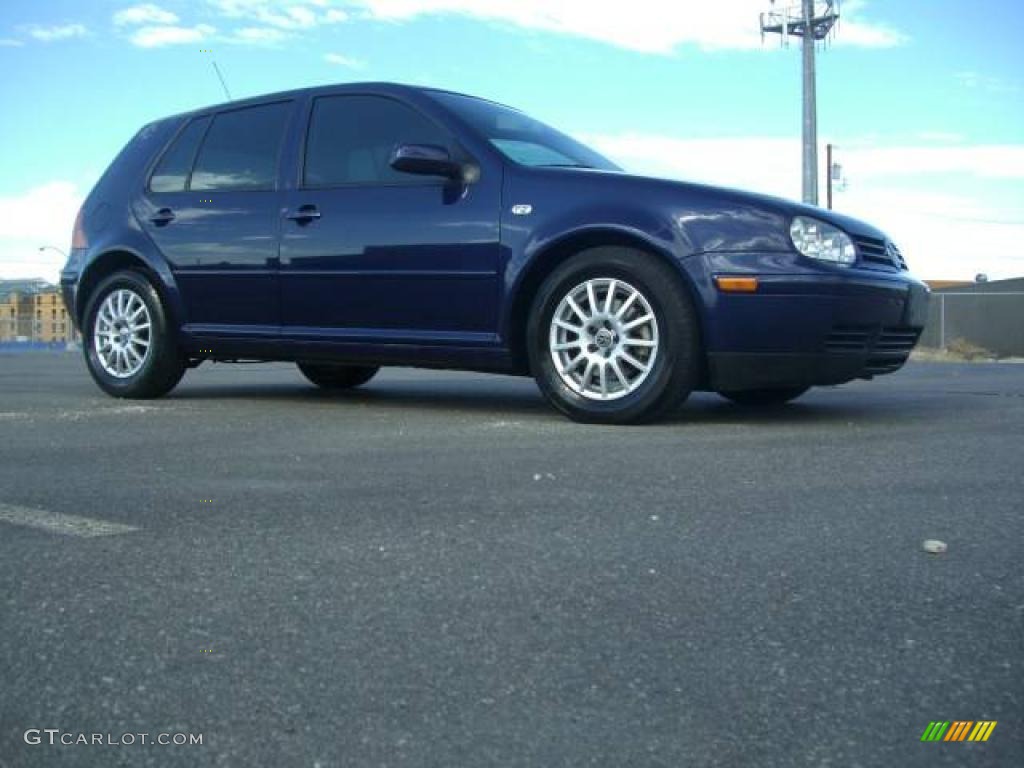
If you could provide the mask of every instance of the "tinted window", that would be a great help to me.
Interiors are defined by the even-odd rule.
[[[339,96],[319,98],[315,101],[308,134],[303,183],[308,186],[327,186],[347,184],[404,183],[422,183],[423,178],[393,170],[389,164],[390,156],[396,145],[406,143],[428,144],[449,146],[449,139],[440,128],[410,107],[389,98],[367,96]]]
[[[209,122],[209,117],[202,117],[194,120],[182,131],[162,157],[150,180],[150,190],[155,193],[184,191],[197,147]]]
[[[243,109],[217,115],[204,140],[197,159],[190,186],[191,190],[230,189],[273,189],[276,183],[278,154],[288,115],[291,108],[291,103],[279,103]]]

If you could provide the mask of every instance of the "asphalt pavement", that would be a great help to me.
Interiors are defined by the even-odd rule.
[[[461,373],[388,370],[356,394],[317,392],[290,365],[206,366],[190,373],[170,397],[148,402],[109,399],[92,384],[77,354],[0,356],[0,767],[103,766],[442,766],[449,768],[496,766],[1024,766],[1024,364],[913,364],[893,376],[813,391],[792,405],[751,411],[701,393],[664,424],[631,428],[575,425],[548,408],[530,380]],[[931,721],[997,721],[987,742],[921,742]],[[124,734],[201,734],[202,745],[126,744]],[[96,734],[118,744],[60,744]],[[944,554],[924,551],[929,538],[947,543]]]

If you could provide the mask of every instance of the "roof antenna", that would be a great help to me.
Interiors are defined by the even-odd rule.
[[[229,102],[232,98],[228,88],[220,70],[215,60],[213,60],[212,65],[215,71],[225,93]]]

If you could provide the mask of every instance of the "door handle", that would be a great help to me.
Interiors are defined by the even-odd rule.
[[[170,208],[160,208],[154,215],[149,218],[151,222],[158,226],[163,226],[175,219],[175,215]]]
[[[301,206],[297,209],[286,214],[287,219],[295,221],[300,224],[305,224],[317,219],[321,219],[321,214],[315,205],[308,204]]]

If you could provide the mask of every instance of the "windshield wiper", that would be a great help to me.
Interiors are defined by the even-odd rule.
[[[545,164],[540,164],[540,167],[564,167],[577,168],[592,169],[595,167],[590,165],[581,163],[547,163]]]

